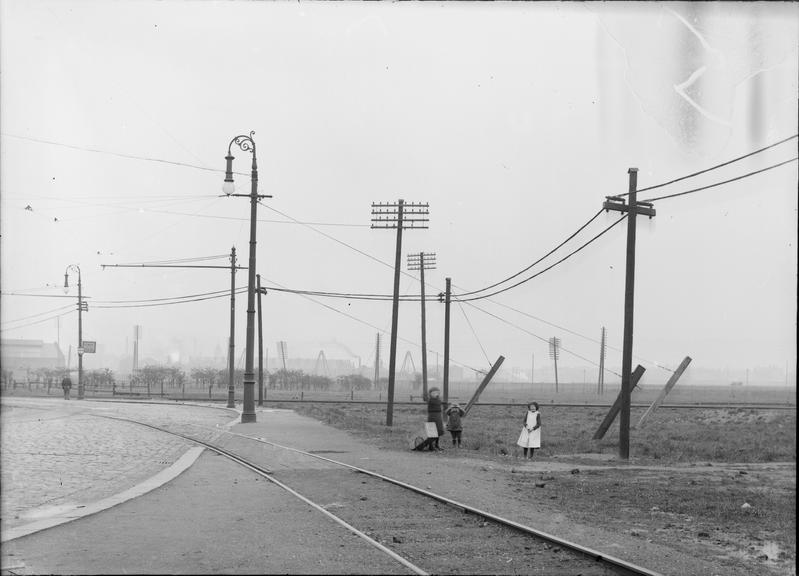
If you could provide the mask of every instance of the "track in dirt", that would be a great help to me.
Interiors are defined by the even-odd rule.
[[[138,424],[192,441],[225,456],[283,488],[416,573],[480,574],[651,575],[655,572],[458,502],[404,482],[316,454],[228,431],[218,443],[210,443],[194,436],[145,422],[124,418],[100,416]]]

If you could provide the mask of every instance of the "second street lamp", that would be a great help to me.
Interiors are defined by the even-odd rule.
[[[257,170],[256,145],[252,137],[255,133],[251,131],[248,135],[239,135],[231,140],[226,158],[226,173],[222,191],[228,196],[250,197],[251,208],[248,277],[248,304],[247,309],[245,369],[243,387],[243,406],[241,423],[249,423],[256,421],[254,392],[255,380],[253,365],[254,349],[255,290],[256,262],[256,220],[258,199],[272,196],[258,195],[257,190],[258,177]],[[234,144],[244,151],[252,151],[251,188],[250,194],[234,194],[235,186],[233,178],[232,162],[234,158],[230,152]]]

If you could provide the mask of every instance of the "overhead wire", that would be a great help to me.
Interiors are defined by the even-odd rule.
[[[488,355],[470,321],[461,303],[457,302],[460,309],[478,344],[485,357],[489,367],[492,365],[491,361]]]
[[[99,306],[97,305],[122,304],[145,304],[157,302],[162,302],[174,300],[189,299],[193,302],[195,298],[202,298],[208,296],[224,296],[230,294],[230,289],[222,290],[194,294],[170,297],[145,299],[125,300],[98,300],[93,303],[93,307],[108,307],[106,306]],[[240,287],[235,289],[236,294],[248,289],[246,287]]]
[[[467,301],[466,303],[485,314],[490,316],[521,331],[526,333],[544,342],[549,343],[549,340],[534,333],[495,314]],[[598,363],[585,357],[560,345],[560,349],[595,366],[599,366]],[[604,369],[620,377],[622,376],[616,372],[606,367]]]
[[[92,307],[101,309],[136,308],[163,306],[196,302],[221,298],[229,296],[230,291],[227,291],[227,293],[210,296],[188,299],[184,299],[167,302],[144,303],[127,305],[122,304],[116,305],[98,305],[96,304]],[[234,293],[242,293],[248,290],[246,288],[236,289]]]
[[[296,223],[304,226],[327,238],[348,248],[366,257],[392,269],[394,268],[392,265],[353,246],[313,227],[312,225],[302,222],[289,215],[266,204],[259,200],[258,203],[264,207],[291,220]],[[408,274],[406,273],[401,271],[401,273]]]
[[[68,304],[54,309],[39,313],[30,315],[25,317],[18,318],[10,320],[3,320],[1,324],[11,324],[19,322],[40,316],[45,315],[51,314],[55,312],[59,312],[75,306],[75,304]]]
[[[77,311],[73,309],[68,311],[45,318],[24,324],[19,326],[15,326],[7,328],[0,328],[0,332],[4,332],[11,331],[31,326],[52,320],[57,318],[64,317]]]
[[[672,180],[648,187],[642,188],[636,191],[638,193],[655,189],[662,187],[691,178],[734,163],[762,152],[799,137],[799,133],[759,149],[716,165]],[[629,192],[622,194],[618,194],[618,196],[624,196],[629,194]]]
[[[498,301],[489,299],[488,301],[522,315],[536,320],[592,342],[601,345],[601,341],[570,329],[548,321]],[[634,359],[647,363],[664,370],[673,374],[674,370],[663,364],[636,355],[632,355]],[[610,345],[605,343],[606,348],[614,350],[622,353],[622,349]]]
[[[230,254],[223,254],[219,255],[202,256],[186,258],[162,260],[156,261],[150,261],[132,264],[124,264],[127,265],[136,265],[143,264],[141,265],[160,264],[174,264],[194,262],[207,261],[213,260],[226,259],[230,257]]]
[[[73,298],[77,297],[73,295],[53,294],[31,294],[27,293],[7,292],[2,292],[1,296],[15,296],[32,297],[55,298]],[[82,295],[82,299],[87,299],[92,298],[91,296]]]
[[[292,289],[273,286],[262,286],[265,290],[270,290],[301,295],[359,300],[385,301],[389,301],[393,300],[393,295],[385,294],[369,294],[347,293],[341,293],[317,291]],[[420,296],[400,295],[398,301],[417,302],[421,301]],[[431,297],[426,297],[425,301],[437,301],[437,298]]]
[[[604,211],[601,208],[600,210],[568,237],[563,241],[537,260],[525,268],[514,274],[500,281],[483,288],[459,294],[461,297],[474,294],[488,290],[508,281],[520,275],[529,270],[552,254],[572,239],[590,224]]]
[[[511,285],[495,291],[491,293],[466,298],[462,298],[461,295],[452,295],[452,297],[462,302],[467,302],[486,298],[500,294],[527,282],[543,274],[564,262],[582,250],[605,234],[628,216],[625,214],[582,245],[554,263],[533,275]]]
[[[305,294],[299,294],[303,297],[313,302],[330,310],[343,315],[351,319],[368,326],[376,330],[385,334],[390,332],[353,315],[318,301]],[[484,373],[482,371],[460,362],[454,359],[450,358],[451,362],[460,366],[471,370],[477,373]],[[421,345],[415,342],[402,337],[398,335],[398,339],[403,341],[416,347],[421,348]],[[263,279],[273,284],[282,285],[274,280],[268,279],[262,276]]]
[[[153,162],[184,167],[213,172],[224,173],[224,169],[216,169],[190,163],[168,160],[152,157],[127,154],[85,146],[72,145],[44,139],[24,136],[3,132],[0,135],[21,140],[40,143],[89,152],[109,155],[129,159]],[[248,176],[248,173],[238,172],[234,172],[235,175]]]
[[[723,181],[685,191],[681,192],[648,199],[642,202],[646,202],[653,203],[657,201],[676,197],[698,192],[726,184],[752,176],[784,165],[795,161],[799,159],[799,156],[787,160],[758,170],[757,170]]]

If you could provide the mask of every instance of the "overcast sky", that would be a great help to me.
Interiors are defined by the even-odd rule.
[[[143,325],[142,352],[160,361],[225,351],[229,326],[229,298],[157,307],[100,308],[144,300],[227,290],[231,276],[224,270],[105,268],[101,264],[138,263],[225,255],[235,245],[242,266],[248,263],[249,201],[220,196],[228,144],[234,136],[255,131],[261,193],[274,196],[258,208],[257,269],[265,286],[347,293],[391,294],[396,233],[370,229],[371,202],[429,202],[429,230],[405,230],[401,255],[423,251],[436,253],[437,268],[426,273],[428,295],[441,291],[450,276],[455,294],[485,288],[521,271],[563,241],[599,211],[606,196],[628,192],[628,168],[638,167],[638,188],[654,186],[722,163],[797,134],[797,51],[799,6],[794,3],[375,3],[4,0],[0,4],[2,251],[2,336],[77,344],[77,314],[68,300],[15,294],[62,294],[65,267],[79,264],[90,311],[84,315],[84,336],[112,355],[130,351],[133,325]],[[696,367],[740,369],[796,364],[797,162],[793,162],[735,182],[655,203],[656,218],[638,217],[634,360],[665,381],[655,362],[673,368],[688,354]],[[609,366],[621,366],[626,227],[624,221],[571,258],[524,284],[489,298],[452,305],[451,358],[458,364],[483,370],[501,354],[509,367],[548,367],[547,338],[562,340],[561,365],[596,372],[601,326],[608,328]],[[391,302],[313,298],[271,291],[264,299],[265,342],[273,359],[278,339],[287,341],[290,356],[361,359],[371,365],[377,331],[385,331],[383,353],[387,355]],[[796,138],[757,155],[638,196],[645,200],[731,179],[796,157]],[[398,365],[407,350],[420,362],[420,303],[400,304]],[[620,216],[602,213],[566,246],[513,281],[524,280],[588,241]],[[443,305],[430,301],[427,309],[429,349],[443,354]],[[250,152],[234,151],[238,192],[249,192]],[[237,355],[244,348],[246,295],[237,298]],[[419,294],[418,272],[401,277],[402,294]],[[246,287],[246,272],[240,272],[236,285]]]

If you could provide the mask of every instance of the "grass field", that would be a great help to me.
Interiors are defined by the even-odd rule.
[[[755,462],[796,461],[796,410],[712,409],[663,408],[653,412],[642,428],[631,430],[631,457],[638,461],[685,463],[705,461],[726,462]],[[280,404],[357,435],[371,438],[387,448],[406,449],[414,437],[419,435],[426,417],[425,406],[398,405],[394,407],[393,427],[385,427],[385,406],[358,404],[318,404],[297,402]],[[599,442],[591,439],[607,412],[605,408],[548,406],[542,405],[542,440],[541,457],[582,454],[615,454],[618,450],[618,418]],[[516,444],[526,409],[519,407],[486,406],[476,405],[464,420],[463,451],[490,458],[515,457],[520,451]],[[645,409],[635,407],[631,412],[631,423],[635,425]]]

